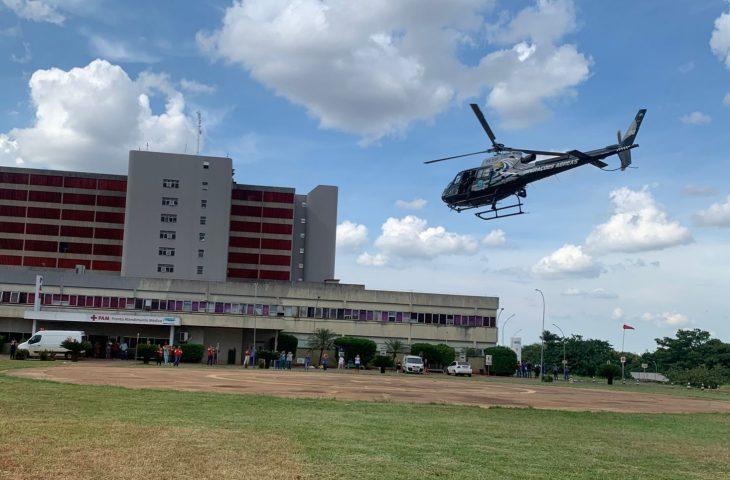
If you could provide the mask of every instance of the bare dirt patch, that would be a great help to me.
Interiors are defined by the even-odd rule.
[[[49,380],[78,384],[119,386],[129,388],[149,388],[177,390],[271,395],[292,398],[323,398],[343,400],[457,404],[461,405],[523,407],[578,411],[607,411],[633,413],[675,413],[730,412],[730,402],[716,400],[598,389],[580,389],[561,386],[514,384],[483,381],[476,377],[459,379],[437,376],[382,375],[371,373],[304,371],[280,371],[213,367],[209,368],[194,367],[172,368],[159,367],[133,368],[112,363],[89,362],[46,368],[23,369],[7,373],[17,377]]]

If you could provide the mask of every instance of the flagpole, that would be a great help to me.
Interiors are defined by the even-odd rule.
[[[625,326],[622,326],[622,356],[626,355],[625,354],[625,333],[626,329]],[[625,378],[624,369],[625,363],[621,361],[622,379],[622,383],[625,383]]]

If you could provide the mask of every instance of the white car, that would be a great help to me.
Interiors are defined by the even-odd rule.
[[[447,367],[446,371],[447,375],[456,375],[454,376],[466,375],[470,377],[472,376],[472,369],[469,363],[463,362],[454,361]]]
[[[420,356],[410,355],[406,355],[403,360],[403,369],[404,373],[416,373],[420,374],[424,373],[424,365],[423,361]]]
[[[81,331],[40,330],[36,333],[28,340],[18,345],[18,350],[27,350],[31,356],[38,355],[44,351],[53,354],[67,354],[68,350],[61,346],[62,342],[69,338],[80,342],[85,339],[85,333]]]

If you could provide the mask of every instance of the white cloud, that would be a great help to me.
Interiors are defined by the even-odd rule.
[[[661,314],[661,323],[665,326],[679,327],[690,323],[689,318],[685,315],[675,312],[665,312]]]
[[[714,22],[714,29],[710,41],[710,46],[714,54],[730,68],[730,12],[727,12],[720,15]]]
[[[583,252],[582,247],[570,244],[566,244],[548,256],[542,258],[539,262],[532,267],[532,273],[540,277],[557,279],[565,278],[584,277],[582,278],[597,277],[601,273],[602,267],[594,261],[591,256]]]
[[[680,118],[681,122],[690,125],[705,125],[711,123],[712,119],[709,115],[703,113],[698,111],[695,111],[691,113],[684,115]]]
[[[366,226],[361,224],[357,224],[349,221],[345,221],[336,226],[336,246],[343,251],[355,251],[367,243],[368,238],[368,230]]]
[[[106,38],[96,34],[92,34],[88,36],[91,49],[94,55],[112,61],[119,62],[142,63],[155,63],[159,61],[158,58],[142,50],[138,47],[134,47],[123,41]]]
[[[425,199],[420,198],[416,198],[416,199],[409,201],[402,200],[398,200],[395,202],[395,206],[400,209],[407,210],[420,210],[424,208],[427,203]]]
[[[575,94],[574,89],[588,78],[591,61],[573,45],[560,43],[563,36],[575,29],[575,10],[570,0],[538,0],[535,6],[524,9],[487,39],[486,16],[493,7],[492,0],[468,0],[441,2],[371,0],[364,9],[363,3],[335,0],[249,0],[235,3],[226,10],[220,29],[210,33],[198,32],[198,44],[214,58],[240,65],[255,79],[296,104],[301,105],[326,128],[338,129],[360,135],[366,143],[386,136],[402,134],[413,121],[431,119],[454,104],[488,91],[487,104],[501,114],[506,124],[516,126],[534,123],[547,114],[546,100]],[[476,65],[462,62],[464,51],[479,53],[490,39],[506,46],[484,55]]]
[[[59,12],[55,6],[56,2],[44,0],[2,0],[6,7],[13,11],[19,17],[28,20],[38,22],[46,22],[61,25],[65,20],[64,15]]]
[[[677,222],[669,219],[666,213],[653,197],[646,187],[639,190],[632,190],[625,187],[610,192],[610,196],[614,209],[614,213],[607,222],[597,226],[588,236],[586,242],[586,250],[593,252],[637,252],[666,249],[673,246],[691,243],[693,239],[689,231]]]
[[[725,203],[713,203],[708,209],[698,212],[694,217],[696,223],[701,226],[730,227],[730,194],[726,199]]]
[[[730,93],[728,93],[724,96],[723,101],[723,105],[728,106],[730,106]]]
[[[614,299],[619,298],[617,294],[607,291],[602,288],[597,288],[590,290],[583,290],[575,288],[569,288],[562,293],[562,295],[567,296],[573,296],[589,298],[594,299]]]
[[[678,71],[683,74],[686,74],[695,69],[695,65],[694,61],[690,61],[683,64],[678,67]]]
[[[506,235],[504,231],[500,229],[494,229],[487,234],[482,240],[482,244],[490,247],[494,247],[504,245],[506,242]]]
[[[429,227],[426,220],[412,215],[409,215],[400,219],[391,217],[381,226],[381,234],[374,243],[387,257],[418,258],[433,258],[443,255],[471,255],[476,253],[478,249],[478,243],[472,236],[448,232],[443,226]]]
[[[695,197],[713,196],[718,193],[713,187],[705,185],[701,185],[687,184],[682,189],[682,195],[686,196]]]
[[[367,252],[364,252],[358,256],[355,262],[360,265],[367,266],[379,267],[383,266],[387,264],[389,259],[385,254],[379,253],[372,255]]]
[[[192,94],[211,94],[216,91],[216,87],[199,82],[194,80],[189,80],[184,78],[180,80],[180,88],[186,92]]]
[[[11,54],[11,61],[22,64],[28,63],[32,59],[32,55],[29,43],[25,42],[22,42],[23,49],[24,51],[22,55]]]
[[[195,129],[191,120],[185,113],[185,100],[182,94],[173,88],[165,75],[143,73],[133,81],[122,68],[103,60],[95,60],[87,66],[66,71],[56,68],[35,71],[29,82],[31,99],[35,110],[35,123],[27,128],[15,128],[5,134],[0,133],[0,163],[15,163],[24,162],[26,166],[85,171],[126,172],[128,151],[149,144],[150,149],[170,152],[183,151],[185,145],[195,139]],[[157,115],[150,106],[150,95],[162,94],[166,100],[164,110]]]
[[[623,318],[625,314],[622,308],[618,307],[616,307],[612,312],[612,318],[618,320],[616,319],[621,319]]]

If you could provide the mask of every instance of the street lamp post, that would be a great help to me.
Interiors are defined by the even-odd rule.
[[[509,320],[515,316],[515,314],[511,314],[505,321],[502,326],[502,341],[501,343],[503,347],[505,345],[504,340],[506,326]]]
[[[563,350],[563,367],[564,379],[565,377],[565,370],[567,365],[566,358],[565,341],[565,337],[564,333],[560,327],[557,324],[553,323],[553,327],[554,326],[560,330],[562,336]]]
[[[544,329],[545,315],[545,301],[543,292],[539,289],[535,289],[535,291],[539,292],[542,298],[543,307],[542,312],[542,327],[540,336],[541,340],[540,373],[539,377],[541,382],[543,380],[544,372],[544,335],[545,327]]]

